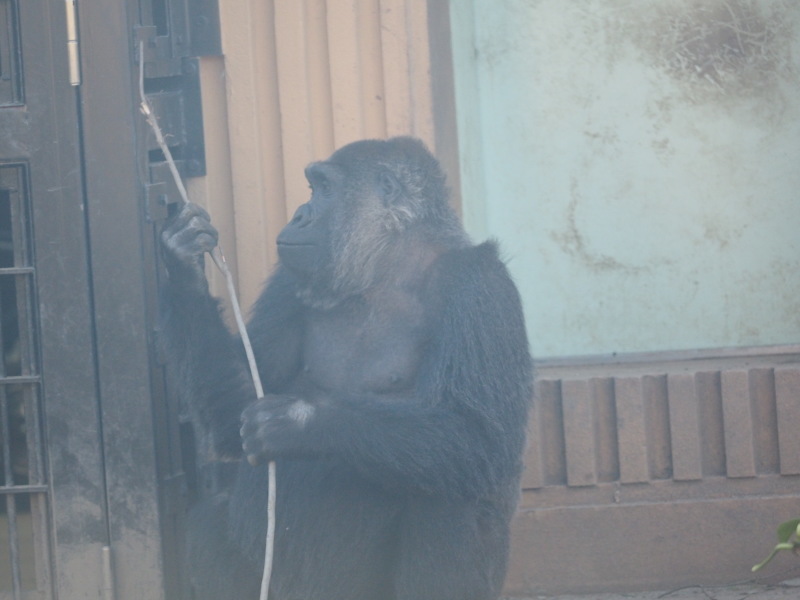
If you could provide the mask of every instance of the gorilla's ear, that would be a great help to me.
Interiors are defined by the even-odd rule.
[[[381,192],[384,203],[387,206],[393,204],[402,193],[403,189],[400,183],[394,175],[387,169],[383,168],[380,173],[379,182]]]

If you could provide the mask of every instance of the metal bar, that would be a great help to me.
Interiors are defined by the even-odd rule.
[[[27,174],[23,165],[2,169],[9,192],[9,223],[12,245],[11,266],[0,269],[4,284],[13,285],[10,304],[2,308],[14,316],[17,323],[0,334],[5,334],[7,341],[17,344],[20,360],[10,365],[0,356],[0,419],[2,423],[4,481],[0,482],[0,497],[4,496],[8,515],[9,553],[11,562],[12,588],[8,594],[0,594],[5,599],[42,598],[52,596],[49,549],[49,530],[46,510],[49,487],[45,482],[38,387],[42,380],[38,374],[34,316],[34,269],[31,265],[29,227],[30,219],[26,204]],[[23,570],[20,535],[27,539],[26,531],[20,532],[17,517],[18,497],[30,498],[33,533],[36,593],[22,592]],[[27,478],[16,478],[25,485],[15,485],[10,437],[11,429],[10,386],[16,387],[14,398],[23,403],[27,457]]]
[[[19,377],[34,380],[23,386],[24,411],[26,422],[26,447],[28,455],[28,483],[41,483],[45,481],[44,453],[44,443],[41,426],[39,391],[38,383],[42,380],[38,373],[38,359],[35,336],[35,322],[36,318],[34,304],[34,283],[32,275],[18,275],[16,279],[16,296],[19,340],[20,368]],[[20,250],[26,255],[22,258],[27,261],[27,253],[24,249],[28,247],[25,236],[29,228],[22,222],[19,233],[21,239]]]
[[[36,588],[42,594],[37,597],[43,600],[53,598],[52,581],[52,573],[50,559],[49,539],[50,531],[47,507],[47,493],[32,493],[30,497],[30,510],[32,525],[34,545]]]
[[[0,319],[0,383],[5,379],[6,371],[5,350],[4,352],[5,344],[4,338],[5,334],[2,325],[2,319]],[[4,313],[3,302],[3,298],[0,294],[0,314]]]
[[[49,490],[49,486],[42,484],[38,484],[36,485],[26,485],[4,486],[0,486],[0,495],[20,494],[39,493],[47,493]]]
[[[17,600],[21,597],[21,579],[19,561],[19,549],[16,516],[16,506],[15,497],[10,494],[6,496],[6,514],[8,523],[9,541],[9,547],[11,563],[12,589],[12,597]],[[0,388],[0,431],[2,435],[2,444],[4,487],[13,487],[13,476],[11,460],[11,452],[9,418],[7,396],[4,388]]]
[[[15,185],[9,189],[10,214],[13,249],[13,268],[31,268],[32,266],[29,260],[28,244],[25,234],[27,230],[27,219],[23,204],[27,195],[27,181],[26,170],[23,165],[17,165],[8,168],[11,176],[15,178]]]
[[[33,275],[35,271],[32,265],[30,234],[30,213],[28,209],[27,184],[27,171],[20,167],[17,171],[18,179],[18,192],[12,195],[11,210],[13,232],[14,254],[14,267],[20,270],[15,279],[17,295],[17,314],[20,350],[20,375],[30,375],[36,373],[36,358],[34,336],[35,331],[33,310],[34,298],[34,288]]]
[[[26,420],[26,430],[28,457],[28,484],[42,484],[46,481],[43,454],[44,443],[41,426],[38,388],[30,385],[23,389]]]
[[[2,446],[0,446],[0,453],[2,453],[3,461],[2,467],[3,471],[3,482],[5,487],[9,486],[13,486],[13,477],[11,463],[10,424],[6,389],[0,386],[0,434],[2,441]]]
[[[11,462],[10,424],[9,418],[8,401],[6,387],[0,385],[0,456],[2,456],[2,483],[4,488],[13,486],[13,476]],[[16,503],[14,497],[8,495],[5,500],[6,510],[12,584],[12,596],[13,600],[19,600],[21,591],[21,581],[18,557],[18,546],[16,524]],[[0,324],[0,383],[5,379],[6,371],[5,342],[4,338],[7,334]],[[12,243],[17,244],[13,231],[14,227],[14,203],[9,193],[8,195],[10,206],[10,226]],[[0,297],[0,313],[9,310],[2,305],[2,297]],[[4,274],[10,269],[2,269]],[[7,275],[4,279],[9,279]]]
[[[9,536],[9,545],[11,565],[12,587],[12,597],[16,600],[21,600],[21,579],[19,549],[19,543],[16,516],[16,501],[13,495],[6,496],[6,506]]]
[[[34,273],[34,267],[5,267],[0,269],[0,276],[5,275],[29,275]]]
[[[37,375],[33,375],[13,376],[3,377],[0,373],[0,386],[7,386],[25,384],[37,384],[41,382],[41,377]]]

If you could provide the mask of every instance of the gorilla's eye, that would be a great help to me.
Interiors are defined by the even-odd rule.
[[[332,186],[328,179],[324,177],[317,177],[310,181],[310,187],[314,193],[317,193],[326,196],[330,195],[332,191]]]

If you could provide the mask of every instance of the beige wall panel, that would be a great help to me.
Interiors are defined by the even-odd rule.
[[[308,86],[306,92],[310,99],[309,127],[312,140],[311,153],[305,163],[327,157],[336,148],[333,136],[333,118],[328,39],[330,34],[327,24],[327,10],[325,0],[306,0],[306,41],[307,53],[305,68],[307,72]],[[307,200],[307,187],[302,175],[302,168],[299,173],[305,192],[296,204],[299,205]],[[298,177],[298,172],[287,172],[287,176],[293,179]],[[293,130],[284,131],[284,137],[296,134]],[[281,4],[287,0],[278,0],[277,4]],[[280,88],[284,85],[284,81],[279,81]],[[282,104],[281,109],[285,108]]]
[[[409,134],[415,135],[426,141],[432,149],[434,145],[432,123],[433,108],[430,101],[430,63],[425,61],[428,56],[427,6],[425,2],[394,0],[381,0],[381,39],[385,77],[384,82],[386,93],[387,134],[391,136]]]
[[[256,0],[242,0],[228,3],[221,12],[221,24],[225,58],[225,84],[227,88],[231,170],[233,177],[234,203],[230,206],[236,227],[234,246],[239,260],[239,294],[243,306],[248,306],[257,296],[264,278],[276,260],[274,245],[260,241],[265,239],[274,240],[285,218],[282,200],[284,196],[282,157],[280,145],[280,119],[277,100],[274,38],[263,33],[273,29],[272,3]],[[232,247],[224,240],[226,248]],[[280,199],[277,203],[269,198]]]
[[[310,118],[312,97],[307,67],[306,30],[306,3],[302,0],[293,2],[277,2],[275,6],[275,22],[274,33],[276,44],[276,51],[282,147],[284,160],[284,173],[299,173],[314,151],[314,135]],[[297,206],[305,186],[301,180],[289,176],[285,182],[285,192],[292,205]],[[264,31],[263,35],[271,35],[271,31]],[[290,210],[284,216],[289,217]]]
[[[430,52],[427,2],[410,2],[406,4],[408,35],[407,47],[410,56],[411,84],[411,124],[410,133],[428,142],[433,150],[435,146],[435,140],[433,122],[433,108],[431,84]]]
[[[364,124],[364,137],[379,138],[386,137],[387,133],[384,81],[384,68],[381,49],[381,28],[380,5],[379,0],[362,0],[358,4],[360,47],[362,57],[361,68],[362,117]]]
[[[225,71],[218,76],[227,89],[227,120],[217,113],[216,119],[228,125],[230,161],[225,165],[232,179],[233,201],[221,194],[220,209],[227,204],[227,215],[214,214],[215,221],[228,219],[236,231],[227,226],[222,240],[228,258],[238,265],[241,302],[247,308],[258,295],[263,281],[277,259],[274,241],[279,230],[309,195],[302,169],[311,161],[324,159],[336,148],[358,139],[407,134],[419,136],[435,151],[427,1],[421,0],[243,0],[220,3]],[[209,173],[223,165],[209,165]]]
[[[326,55],[327,51],[324,0],[314,0],[288,2],[284,0],[275,2],[275,28],[278,68],[278,85],[282,131],[287,219],[298,206],[308,199],[308,187],[302,175],[306,163],[326,156],[333,147],[330,107],[330,89],[326,62],[319,57]]]
[[[430,77],[430,50],[428,38],[427,3],[401,0],[381,0],[381,30],[385,79],[388,135],[412,134],[423,139],[433,148],[433,122]]]
[[[413,123],[411,106],[412,76],[407,45],[407,27],[405,15],[405,2],[401,0],[381,0],[381,38],[384,73],[385,100],[387,120],[387,135],[392,136],[410,132]]]
[[[229,268],[235,277],[237,273],[237,264],[235,246],[235,226],[232,209],[233,185],[229,159],[230,149],[228,138],[226,93],[224,81],[224,63],[222,57],[206,57],[199,62],[201,86],[204,100],[203,115],[207,176],[200,178],[191,178],[187,180],[187,192],[192,200],[207,209],[220,235],[220,244],[223,249]],[[211,261],[207,261],[206,270],[212,292],[220,297],[225,294],[225,280]]]
[[[363,103],[361,66],[363,57],[364,62],[371,62],[370,58],[363,55],[359,34],[360,26],[358,10],[359,0],[328,0],[327,5],[327,26],[331,33],[328,37],[331,79],[334,143],[338,147],[350,141],[364,137]]]
[[[333,121],[335,148],[359,139],[386,137],[386,108],[384,102],[383,70],[380,28],[380,9],[378,0],[328,0],[327,4],[329,56],[331,78]]]

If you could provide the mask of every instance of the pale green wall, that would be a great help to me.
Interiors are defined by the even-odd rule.
[[[538,357],[800,343],[800,3],[787,1],[709,0],[451,0],[465,223],[475,238],[498,237],[524,299],[534,354]]]

